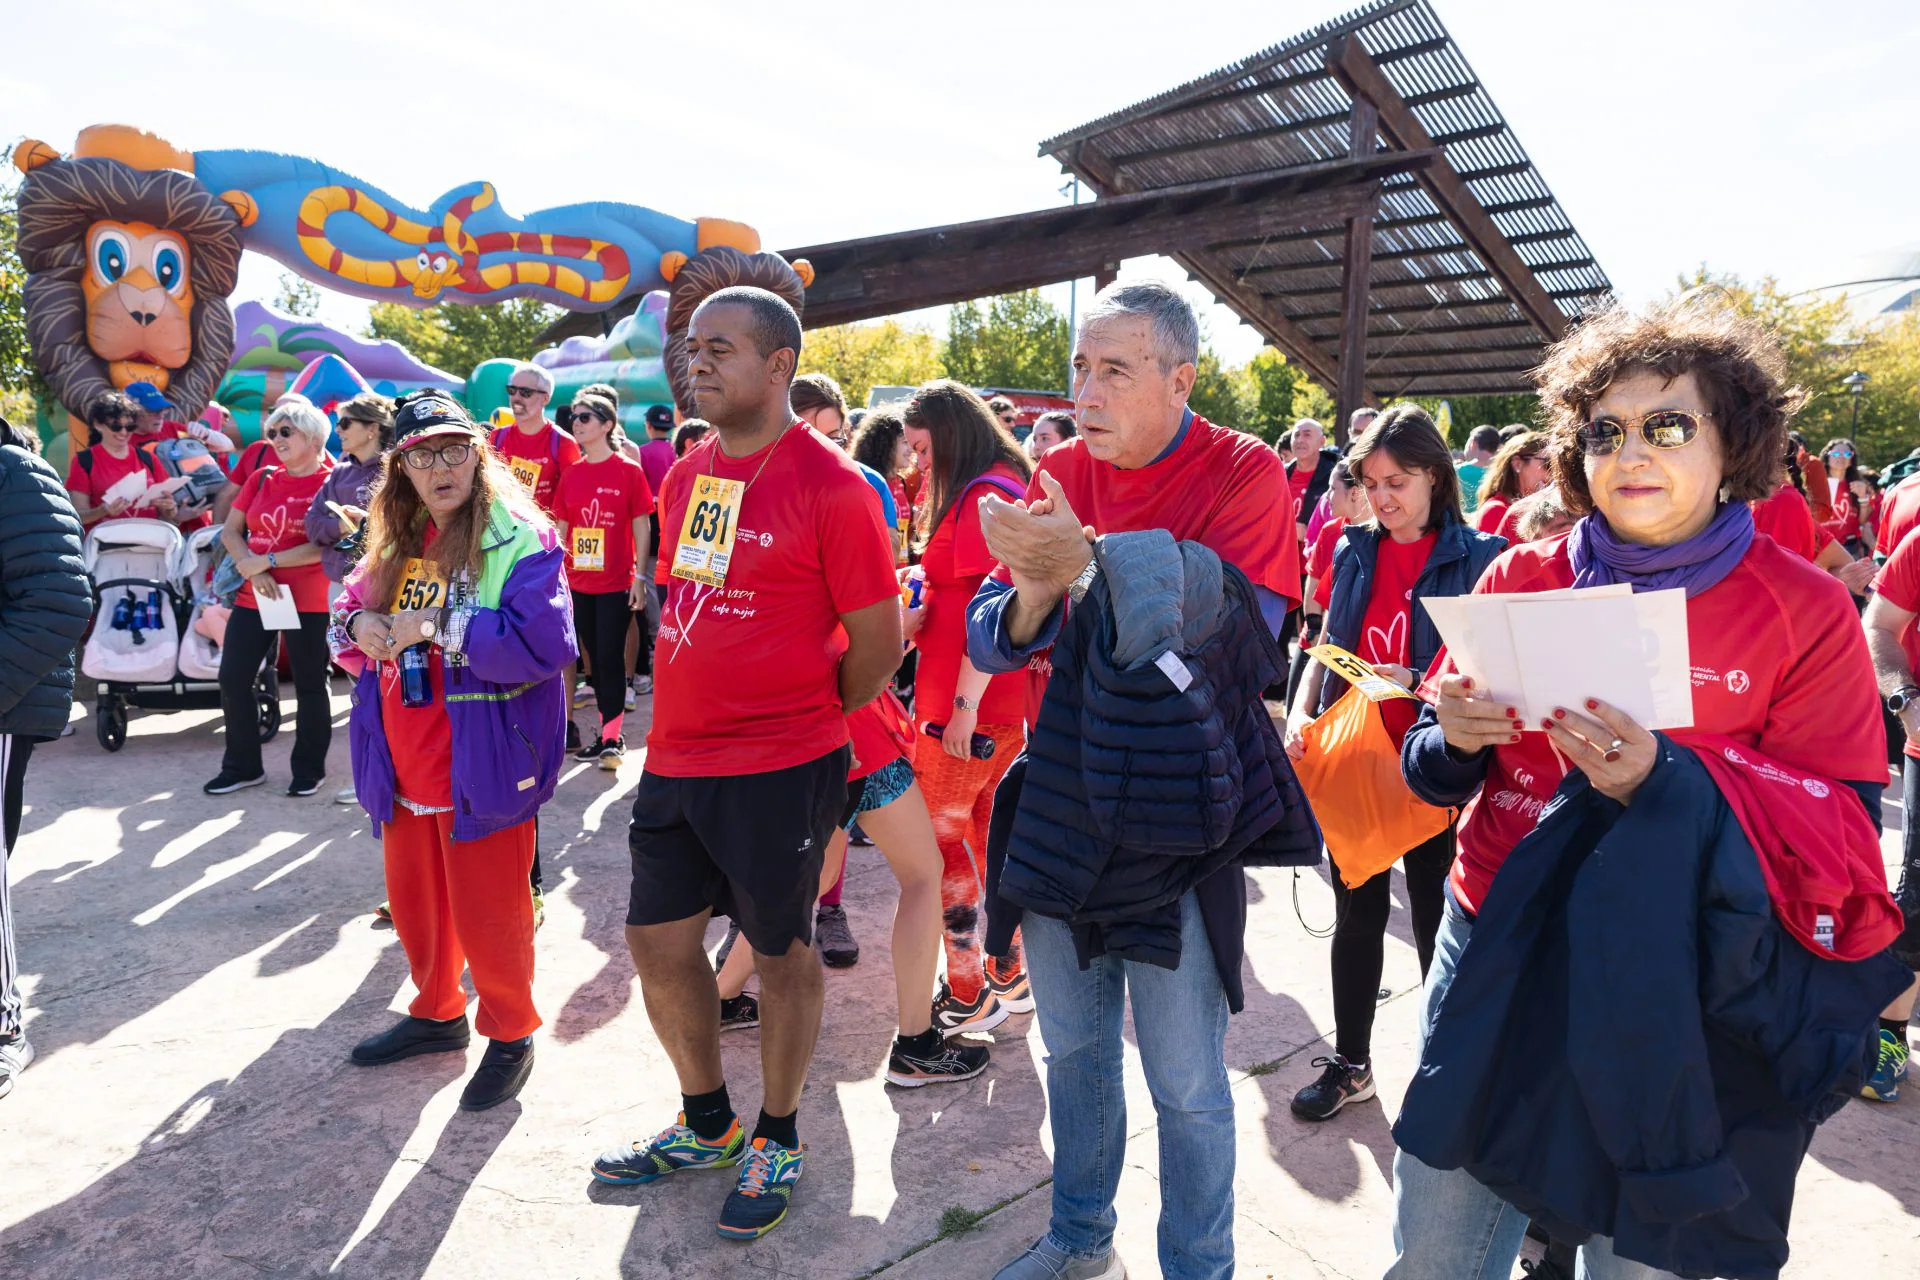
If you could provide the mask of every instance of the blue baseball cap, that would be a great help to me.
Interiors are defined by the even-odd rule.
[[[124,393],[141,407],[151,412],[162,412],[174,409],[174,405],[168,401],[155,384],[147,381],[137,381],[127,385],[124,389]]]

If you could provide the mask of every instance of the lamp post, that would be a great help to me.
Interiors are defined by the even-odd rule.
[[[1857,370],[1841,381],[1848,390],[1852,406],[1849,436],[1849,442],[1854,448],[1857,456],[1857,434],[1858,416],[1861,398],[1870,379],[1870,375]]]
[[[1069,359],[1066,382],[1069,398],[1073,393],[1072,351],[1075,338],[1075,326],[1077,322],[1077,278],[1070,280],[1068,352]],[[1072,203],[1076,208],[1080,200],[1080,184],[1079,175],[1075,171],[1069,184],[1063,184],[1059,193],[1066,196],[1070,189]]]

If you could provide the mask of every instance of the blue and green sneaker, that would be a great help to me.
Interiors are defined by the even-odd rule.
[[[787,1214],[793,1191],[801,1175],[805,1145],[791,1150],[765,1138],[756,1138],[746,1153],[736,1187],[724,1204],[717,1226],[718,1234],[727,1239],[752,1240],[764,1235],[780,1223]]]
[[[1901,1084],[1908,1074],[1909,1050],[1903,1038],[1883,1029],[1880,1033],[1876,1068],[1862,1090],[1862,1096],[1870,1100],[1891,1104],[1898,1099]]]
[[[593,1163],[591,1173],[599,1181],[615,1185],[632,1185],[650,1183],[677,1171],[733,1167],[740,1162],[744,1146],[744,1133],[737,1117],[720,1138],[708,1142],[686,1125],[683,1111],[674,1125],[646,1142],[629,1145],[600,1155]]]

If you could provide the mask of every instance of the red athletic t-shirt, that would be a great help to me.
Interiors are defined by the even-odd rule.
[[[451,807],[452,738],[445,693],[444,672],[440,647],[428,643],[428,672],[432,698],[425,707],[407,707],[402,703],[399,662],[378,663],[383,726],[394,765],[396,794],[425,807]],[[437,539],[438,528],[429,521],[423,540],[423,553]]]
[[[848,776],[850,782],[862,779],[903,756],[911,758],[913,726],[904,706],[890,688],[884,690],[879,698],[845,717],[853,754]]]
[[[1172,454],[1139,469],[1123,469],[1091,457],[1081,436],[1050,449],[1036,468],[1028,496],[1044,497],[1040,475],[1053,474],[1078,520],[1101,533],[1164,529],[1179,541],[1198,541],[1241,570],[1252,581],[1297,605],[1301,589],[1300,554],[1292,512],[1273,497],[1287,485],[1282,464],[1274,450],[1254,436],[1216,425],[1196,414]],[[1051,672],[1050,650],[1030,659],[1027,715],[1033,724]],[[1004,566],[993,571],[998,580],[1011,581]]]
[[[587,594],[626,593],[632,586],[637,551],[632,521],[645,518],[653,510],[653,494],[641,464],[617,452],[599,463],[583,460],[565,471],[558,484],[554,516],[568,526],[567,571],[571,589]],[[601,529],[599,569],[593,568],[592,548],[579,546],[575,533],[582,529]]]
[[[923,595],[925,619],[914,640],[921,653],[915,680],[915,714],[918,725],[948,723],[966,642],[966,611],[982,581],[997,565],[980,528],[979,501],[988,494],[1008,498],[1026,493],[1026,481],[1005,463],[996,464],[955,502],[926,545],[920,563],[927,577]],[[1021,723],[1026,701],[1025,681],[1017,672],[991,677],[981,698],[978,725],[1016,725]]]
[[[1317,463],[1303,463],[1296,459],[1285,463],[1291,500],[1291,509],[1297,523],[1300,520],[1306,494],[1313,478]]]
[[[573,437],[548,419],[543,430],[528,434],[513,426],[497,429],[491,435],[494,448],[526,483],[530,477],[529,489],[542,509],[557,517],[555,497],[561,475],[584,458],[582,450]]]
[[[1510,502],[1501,498],[1492,498],[1480,505],[1473,514],[1473,524],[1479,531],[1492,534],[1499,534],[1510,508]]]
[[[1911,530],[1896,546],[1892,554],[1876,575],[1872,584],[1874,591],[1902,610],[1920,614],[1920,538],[1914,537]],[[1911,621],[1901,632],[1900,641],[1911,671],[1920,674],[1920,627]],[[1910,742],[1903,745],[1907,756],[1920,759],[1920,752]]]
[[[645,768],[662,776],[730,776],[768,772],[815,760],[848,741],[846,715],[838,695],[838,666],[848,644],[839,616],[897,597],[891,545],[877,494],[843,451],[798,422],[773,443],[745,458],[727,458],[716,435],[700,441],[670,470],[659,501],[663,543],[655,581],[668,586],[655,657],[654,713]],[[703,473],[750,483],[742,498],[726,585],[717,587],[670,576],[674,550],[684,525],[693,479]]]
[[[1766,534],[1783,547],[1811,562],[1815,560],[1823,546],[1806,499],[1789,481],[1784,481],[1770,498],[1751,503],[1757,532]]]
[[[1306,576],[1314,581],[1314,599],[1324,611],[1330,605],[1333,559],[1347,522],[1342,517],[1330,517],[1316,533],[1307,563]]]
[[[276,455],[269,441],[262,439],[254,442],[241,451],[231,466],[228,477],[234,484],[243,484],[262,466],[276,464]]]
[[[1411,594],[1438,538],[1432,532],[1410,543],[1402,544],[1385,535],[1379,539],[1371,594],[1363,614],[1361,632],[1356,641],[1357,655],[1370,664],[1410,665]],[[1418,719],[1418,706],[1409,699],[1391,699],[1380,704],[1384,723],[1397,745]]]
[[[77,452],[71,461],[65,483],[68,490],[85,495],[93,506],[104,506],[103,495],[124,477],[137,472],[146,475],[149,485],[167,479],[164,467],[146,451],[134,447],[122,458],[116,458],[103,447],[94,447]],[[152,506],[135,506],[123,513],[125,517],[157,518],[158,514]]]
[[[308,509],[329,475],[330,467],[321,466],[307,476],[295,477],[282,467],[275,466],[258,469],[242,487],[233,508],[246,516],[246,542],[254,555],[282,552],[308,543],[305,524]],[[328,581],[319,560],[309,564],[276,567],[268,571],[283,588],[290,589],[299,612],[325,612],[328,607]],[[258,608],[251,580],[244,583],[236,599],[236,607]]]
[[[1838,581],[1769,539],[1757,538],[1728,577],[1687,603],[1695,729],[1754,746],[1782,763],[1838,780],[1883,784],[1887,777],[1875,674],[1849,593]],[[1506,856],[1534,824],[1569,767],[1545,733],[1528,730],[1517,744],[1493,748],[1485,783],[1464,808],[1452,884],[1464,907],[1475,911]],[[1478,593],[1543,591],[1573,585],[1565,534],[1507,550],[1474,587]],[[1420,692],[1430,700],[1437,697],[1438,677],[1456,670],[1443,648]]]
[[[1920,479],[1899,483],[1885,495],[1877,528],[1875,550],[1881,556],[1890,556],[1912,529],[1920,525]]]

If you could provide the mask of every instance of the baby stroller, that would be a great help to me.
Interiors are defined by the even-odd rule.
[[[81,655],[81,673],[98,681],[95,727],[102,748],[117,752],[125,744],[129,709],[177,710],[219,708],[218,653],[202,636],[183,646],[188,620],[198,611],[199,577],[211,563],[219,534],[215,528],[196,532],[190,544],[173,524],[156,519],[119,519],[102,522],[88,534],[83,561],[94,588],[96,616]],[[273,646],[254,684],[263,742],[276,734],[282,720]]]

